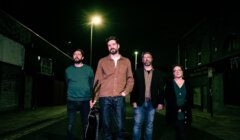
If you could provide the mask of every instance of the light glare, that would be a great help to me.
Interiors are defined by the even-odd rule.
[[[101,23],[101,17],[99,16],[95,16],[91,18],[93,19],[90,21],[94,24],[96,24],[96,25]]]

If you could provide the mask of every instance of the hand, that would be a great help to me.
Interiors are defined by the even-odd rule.
[[[163,105],[162,104],[158,104],[157,109],[159,111],[163,109]]]
[[[137,108],[137,103],[135,102],[132,103],[133,107],[133,108]]]
[[[127,95],[125,94],[127,93],[123,92],[120,94],[125,97]]]
[[[91,100],[89,101],[90,105],[90,109],[91,108],[95,105],[96,101],[94,100],[95,101]]]

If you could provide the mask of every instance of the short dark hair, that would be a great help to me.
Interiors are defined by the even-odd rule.
[[[85,55],[83,50],[81,49],[76,49],[73,53],[73,54],[77,51],[81,52],[83,58],[84,56]]]
[[[106,39],[106,44],[111,40],[115,40],[118,45],[119,43],[119,39],[118,38],[114,36],[111,36]]]
[[[141,58],[143,58],[145,54],[149,54],[153,57],[151,52],[148,51],[144,51],[143,53],[142,51]]]

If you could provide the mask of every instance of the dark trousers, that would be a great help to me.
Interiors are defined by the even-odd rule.
[[[175,124],[176,139],[177,140],[186,140],[186,128],[184,122],[184,120],[177,120]]]
[[[82,131],[83,129],[82,134],[84,140],[85,132],[88,122],[88,116],[90,109],[89,100],[85,101],[69,101],[68,99],[67,104],[67,109],[68,119],[67,136],[68,140],[73,140],[73,130],[75,123],[76,118],[76,114],[79,110],[80,112],[82,127]]]

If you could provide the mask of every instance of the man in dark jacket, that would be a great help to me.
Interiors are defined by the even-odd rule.
[[[130,101],[134,109],[134,119],[133,136],[133,140],[140,140],[141,138],[141,131],[142,125],[145,118],[145,130],[144,139],[147,140],[152,140],[153,126],[154,117],[155,113],[155,109],[160,110],[164,109],[163,108],[163,100],[164,82],[161,72],[158,70],[153,68],[152,63],[153,59],[151,53],[149,52],[144,52],[142,55],[143,68],[140,68],[135,71],[134,76],[134,89],[132,93],[131,94]]]

